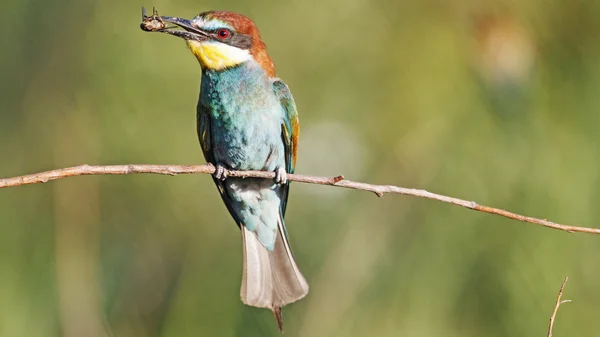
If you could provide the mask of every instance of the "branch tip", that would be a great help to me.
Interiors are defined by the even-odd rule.
[[[554,309],[552,314],[549,320],[549,325],[547,337],[552,337],[552,335],[553,327],[558,310],[561,304],[569,302],[571,302],[571,300],[565,300],[561,301],[561,298],[563,294],[564,288],[568,280],[568,276],[567,275],[562,283],[562,284],[559,290]]]

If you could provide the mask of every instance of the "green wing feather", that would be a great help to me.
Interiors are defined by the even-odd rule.
[[[278,80],[273,83],[274,90],[277,96],[280,100],[281,105],[284,111],[282,126],[282,139],[284,143],[286,167],[286,172],[290,173],[294,173],[297,156],[299,135],[299,121],[296,106],[292,95],[286,84],[280,80]],[[285,215],[289,190],[289,182],[282,186],[282,198],[281,207],[282,215]]]
[[[212,144],[210,121],[209,112],[208,114],[209,108],[198,103],[197,110],[197,132],[201,147],[206,161],[215,165],[217,164],[214,159]],[[213,180],[220,194],[225,205],[237,224],[240,228],[243,224],[232,208],[232,201],[225,188],[223,180],[216,179],[213,175]]]

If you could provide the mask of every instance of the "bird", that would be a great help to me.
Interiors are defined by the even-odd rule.
[[[177,17],[161,16],[155,11],[150,18],[143,11],[142,30],[162,32],[182,38],[201,66],[201,81],[197,112],[197,132],[205,160],[215,166],[214,182],[226,207],[240,229],[243,246],[243,268],[240,294],[242,302],[250,306],[272,309],[278,328],[283,333],[282,307],[305,297],[309,290],[308,284],[298,267],[291,250],[284,220],[290,185],[286,175],[294,172],[297,156],[300,129],[296,104],[289,88],[277,75],[274,64],[254,22],[244,15],[229,11],[206,11],[189,20]],[[275,172],[275,179],[227,177],[228,170],[258,170]]]

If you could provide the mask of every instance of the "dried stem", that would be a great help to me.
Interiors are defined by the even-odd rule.
[[[561,304],[571,302],[571,300],[562,300],[561,302],[561,296],[562,298],[564,288],[568,280],[568,276],[567,278],[566,276],[561,286],[559,291],[554,309],[550,319],[549,327],[547,337],[552,337],[552,333],[553,327],[555,320],[556,315]]]
[[[399,194],[420,197],[439,201],[486,213],[498,215],[523,222],[531,223],[563,231],[596,234],[600,234],[600,229],[559,224],[546,220],[521,215],[501,209],[479,205],[475,202],[432,193],[425,190],[406,188],[388,185],[376,185],[346,180],[343,176],[329,177],[320,177],[295,174],[288,174],[288,180],[298,182],[333,186],[372,192],[381,197],[384,193]],[[191,166],[181,165],[119,165],[97,166],[83,165],[10,178],[0,179],[0,188],[12,187],[31,184],[44,183],[52,180],[83,175],[124,175],[137,173],[170,175],[187,174],[213,174],[215,169],[212,164]],[[252,171],[228,171],[226,176],[246,178],[250,177],[272,179],[276,176],[274,172]]]

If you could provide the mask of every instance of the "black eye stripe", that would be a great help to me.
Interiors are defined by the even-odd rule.
[[[206,29],[202,28],[203,31],[209,34],[212,34],[216,35],[219,31],[224,30],[226,30],[233,34],[234,33],[235,33],[234,31],[226,28],[212,29]]]
[[[202,29],[206,34],[216,41],[236,47],[242,49],[251,49],[252,45],[252,37],[249,35],[242,34],[226,28],[221,28],[217,29]],[[225,30],[229,33],[227,37],[220,37],[219,34],[220,30]]]

